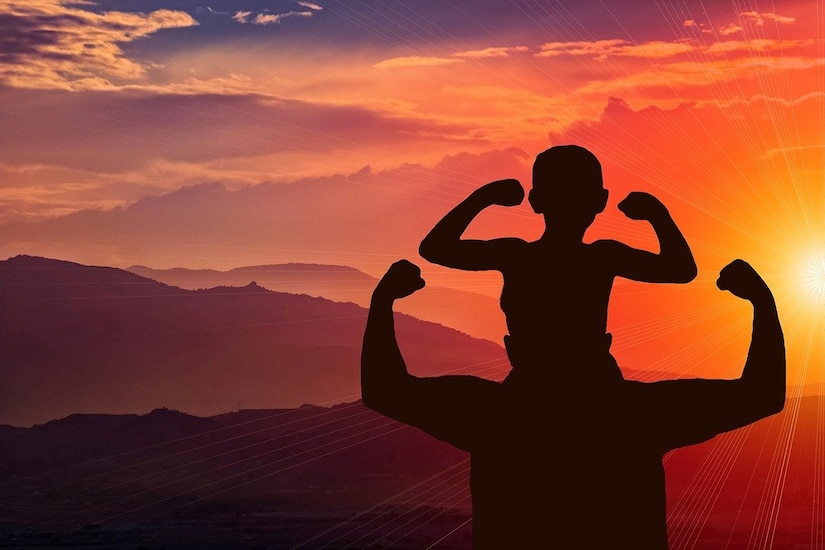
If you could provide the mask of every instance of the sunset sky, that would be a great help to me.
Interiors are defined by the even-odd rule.
[[[528,187],[531,159],[552,144],[575,143],[589,148],[601,159],[611,201],[587,238],[608,237],[655,250],[649,225],[624,219],[615,207],[632,189],[651,192],[666,204],[692,246],[700,270],[698,280],[683,288],[620,283],[615,290],[610,319],[617,357],[643,370],[719,376],[736,376],[745,357],[750,324],[748,308],[712,287],[719,269],[737,256],[751,261],[776,292],[788,340],[792,384],[821,382],[825,296],[825,5],[812,1],[579,0],[575,1],[250,1],[200,0],[0,1],[0,257],[31,254],[97,265],[208,268],[291,262],[344,264],[376,276],[402,256],[421,263],[429,283],[497,294],[498,281],[480,275],[434,269],[417,256],[417,243],[442,215],[475,188],[496,178],[517,177]],[[524,206],[484,213],[471,235],[538,237],[541,221]]]

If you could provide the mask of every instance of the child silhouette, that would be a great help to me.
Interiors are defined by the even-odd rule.
[[[483,240],[461,239],[462,234],[481,211],[492,205],[514,206],[523,202],[524,190],[516,179],[494,181],[477,190],[443,217],[423,240],[419,250],[422,257],[434,263],[463,270],[497,270],[503,274],[503,288],[500,301],[509,332],[505,344],[515,370],[554,360],[586,365],[595,380],[621,378],[621,374],[609,351],[611,336],[606,333],[608,301],[615,276],[645,282],[687,283],[696,276],[696,266],[688,245],[665,206],[651,194],[632,191],[617,207],[632,220],[648,220],[659,239],[659,254],[636,249],[614,240],[600,240],[590,243],[582,242],[585,232],[606,205],[608,192],[603,186],[601,164],[588,149],[572,145],[554,146],[539,154],[534,162],[532,188],[528,199],[534,211],[544,217],[546,230],[538,240],[531,243],[518,238]]]

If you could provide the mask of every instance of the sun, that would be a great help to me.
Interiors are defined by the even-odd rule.
[[[801,277],[803,286],[807,297],[813,301],[813,305],[821,305],[825,306],[825,251],[818,254],[814,254],[808,257],[803,265]]]
[[[811,243],[807,246],[797,246],[795,254],[785,255],[783,261],[776,257],[773,264],[777,270],[771,273],[770,269],[765,272],[768,281],[776,284],[770,285],[779,303],[784,303],[792,307],[795,314],[801,315],[805,322],[825,322],[825,246],[820,243]]]

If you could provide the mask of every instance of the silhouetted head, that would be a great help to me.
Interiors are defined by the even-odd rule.
[[[604,210],[607,200],[608,192],[603,186],[601,165],[595,155],[583,147],[572,145],[553,146],[539,154],[534,162],[532,189],[529,194],[529,201],[534,211],[545,216],[549,224],[558,225],[574,225],[583,230],[590,225],[597,214]]]

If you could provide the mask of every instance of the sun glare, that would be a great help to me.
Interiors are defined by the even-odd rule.
[[[812,301],[812,305],[819,307],[825,307],[825,251],[811,256],[806,261],[802,269],[802,283],[806,296]]]
[[[817,243],[812,243],[807,246],[801,246],[797,249],[797,253],[786,256],[786,260],[778,265],[783,273],[770,274],[766,280],[777,284],[770,285],[778,302],[791,306],[806,322],[825,321],[825,247]]]

